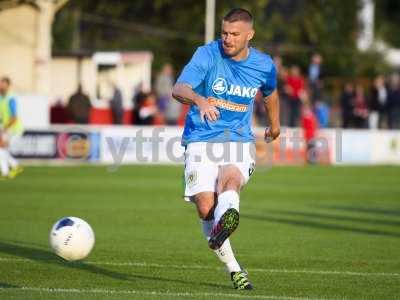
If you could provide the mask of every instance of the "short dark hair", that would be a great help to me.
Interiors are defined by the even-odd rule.
[[[230,22],[243,21],[248,23],[253,24],[253,17],[251,13],[247,10],[242,8],[235,8],[233,9],[232,9],[227,13],[223,19],[225,21]]]
[[[7,83],[7,85],[10,85],[11,83],[11,81],[9,77],[5,76],[4,76],[0,78],[0,81]]]

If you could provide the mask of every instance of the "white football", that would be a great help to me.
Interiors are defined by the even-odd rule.
[[[50,232],[50,246],[56,254],[66,260],[71,261],[81,260],[87,257],[90,253],[94,245],[95,241],[94,233],[90,225],[85,221],[76,217],[65,217],[56,222],[53,226]]]

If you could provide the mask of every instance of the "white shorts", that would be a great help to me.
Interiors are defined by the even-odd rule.
[[[247,183],[255,168],[255,145],[252,143],[228,142],[224,143],[217,143],[195,142],[188,145],[185,152],[185,169],[184,180],[185,186],[184,197],[186,201],[190,201],[190,197],[199,193],[208,191],[213,192],[217,192],[217,181],[220,168],[225,165],[235,165],[240,171],[243,177],[243,185]]]

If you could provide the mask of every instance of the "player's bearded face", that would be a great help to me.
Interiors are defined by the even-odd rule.
[[[249,41],[251,40],[254,34],[254,30],[252,29],[252,25],[246,22],[240,21],[233,22],[223,21],[222,25],[221,36],[223,48],[225,54],[231,57],[235,57],[241,55],[247,49]]]

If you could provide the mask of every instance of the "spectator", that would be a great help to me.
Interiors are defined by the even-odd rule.
[[[309,66],[308,73],[309,85],[311,93],[311,97],[312,103],[314,103],[319,100],[321,99],[322,90],[321,73],[322,56],[320,54],[316,53],[311,57],[311,62]]]
[[[52,107],[51,105],[50,112],[50,123],[53,124],[64,124],[68,123],[68,114],[66,109],[62,102],[62,100],[60,97]]]
[[[91,103],[89,97],[82,91],[82,87],[79,83],[77,90],[69,99],[68,106],[67,104],[67,109],[69,116],[72,120],[74,122],[80,124],[87,124],[89,120],[90,113],[91,107]]]
[[[254,126],[259,126],[264,127],[268,126],[267,121],[267,119],[265,117],[265,107],[261,91],[259,90],[258,89],[254,102],[254,109],[253,122]]]
[[[164,113],[167,125],[176,125],[181,112],[182,107],[180,102],[176,101],[172,98],[172,88],[174,83],[173,72],[173,68],[171,64],[164,64],[162,71],[157,78],[156,83],[156,91],[158,95],[158,106],[161,113]]]
[[[303,102],[302,111],[302,125],[304,137],[306,144],[306,161],[310,164],[314,164],[317,162],[316,149],[316,143],[315,139],[316,137],[316,133],[318,126],[317,120],[314,114],[311,106],[308,100]]]
[[[282,126],[288,126],[289,121],[288,118],[288,113],[290,110],[289,105],[289,101],[287,92],[285,88],[287,85],[287,80],[288,74],[287,69],[283,66],[282,62],[282,58],[279,56],[275,56],[274,58],[274,62],[277,70],[278,76],[278,83],[277,87],[280,98],[280,122]],[[264,109],[261,113],[263,114],[263,120],[264,118],[265,111]]]
[[[354,124],[354,115],[353,115],[355,100],[355,91],[354,84],[349,82],[347,82],[344,87],[344,89],[341,95],[340,99],[341,105],[342,123],[342,127],[344,128],[348,128],[353,126]]]
[[[287,83],[286,90],[288,94],[289,98],[289,126],[294,127],[298,126],[299,119],[300,115],[301,102],[301,98],[305,88],[305,83],[304,79],[301,74],[300,68],[297,66],[292,66],[290,69],[290,73],[287,79]]]
[[[173,68],[171,64],[167,63],[163,67],[161,71],[157,76],[155,90],[158,96],[158,102],[157,104],[160,111],[160,112],[164,113],[166,111],[167,107],[167,106],[172,99],[172,88],[174,83],[173,72]],[[173,101],[176,102],[178,101]]]
[[[182,105],[180,102],[176,101],[171,97],[167,104],[167,105],[165,113],[165,118],[167,125],[177,125],[177,123],[181,113]]]
[[[151,93],[146,94],[146,96],[140,101],[138,105],[136,105],[133,111],[134,121],[135,119],[135,124],[140,125],[153,125],[157,116],[158,112],[156,97],[155,93],[151,92]]]
[[[374,79],[373,86],[371,90],[369,105],[369,111],[370,109],[369,118],[369,128],[373,129],[382,128],[383,126],[383,121],[387,116],[387,112],[388,92],[387,88],[385,84],[385,79],[383,75],[379,75]]]
[[[353,111],[354,119],[354,124],[355,128],[368,128],[368,122],[367,124],[368,116],[368,110],[362,85],[358,85],[356,86],[355,95],[355,99]]]
[[[137,120],[135,118],[138,109],[142,104],[145,99],[146,99],[147,95],[144,91],[143,88],[143,83],[140,83],[135,89],[132,99],[132,108],[133,106],[132,115],[132,124],[136,124]]]
[[[327,128],[329,125],[329,121],[330,109],[326,102],[321,101],[317,101],[315,104],[315,114],[320,128]]]
[[[113,124],[122,124],[123,122],[123,113],[124,115],[123,106],[123,102],[121,90],[114,84],[113,87],[113,95],[110,101],[110,106],[112,113],[113,120]]]
[[[388,92],[388,124],[390,129],[400,129],[400,78],[399,74],[393,74],[390,79],[390,84]]]

